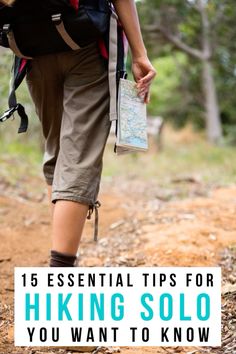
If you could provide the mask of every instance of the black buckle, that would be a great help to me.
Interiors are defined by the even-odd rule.
[[[118,79],[123,78],[123,79],[127,79],[128,75],[127,71],[125,70],[118,70],[117,73]]]

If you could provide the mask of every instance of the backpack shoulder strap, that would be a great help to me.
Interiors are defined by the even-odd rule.
[[[10,48],[13,52],[18,58],[22,58],[33,59],[30,57],[28,57],[22,54],[17,44],[15,39],[14,32],[13,32],[10,24],[6,24],[4,25],[3,26],[3,32],[6,36],[8,40],[9,46]]]
[[[110,111],[109,113],[111,121],[115,121],[118,119],[117,112],[117,103],[119,83],[119,78],[127,78],[126,65],[126,59],[128,48],[128,43],[123,29],[120,23],[118,16],[115,11],[113,4],[110,4],[111,14],[110,18],[109,41],[109,62],[108,66],[109,70],[109,80],[110,102]]]
[[[111,121],[116,120],[117,120],[117,68],[118,46],[118,40],[117,23],[118,19],[117,15],[111,6],[110,26],[109,31],[109,61],[108,66],[109,76],[109,80],[110,102],[110,107],[109,116]]]

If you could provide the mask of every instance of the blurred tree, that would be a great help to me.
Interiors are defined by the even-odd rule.
[[[200,101],[203,97],[205,108],[205,123],[207,130],[208,139],[213,142],[219,141],[222,136],[222,127],[220,115],[219,101],[217,91],[220,92],[218,85],[218,81],[219,71],[226,69],[222,67],[222,59],[227,60],[231,62],[231,69],[235,71],[232,76],[231,80],[234,84],[236,80],[235,59],[235,41],[231,42],[230,40],[235,32],[235,26],[233,26],[236,16],[235,5],[232,0],[150,0],[146,1],[142,1],[139,5],[144,30],[151,44],[151,53],[158,54],[157,43],[165,44],[165,50],[175,49],[182,51],[190,58],[189,63],[194,61],[200,78],[202,89],[202,95],[199,95]],[[202,70],[200,77],[198,69]]]

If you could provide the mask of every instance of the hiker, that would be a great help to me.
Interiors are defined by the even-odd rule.
[[[29,74],[28,81],[31,93],[42,121],[46,142],[46,152],[44,166],[44,171],[48,185],[48,191],[49,199],[54,203],[52,223],[53,227],[52,236],[52,246],[50,266],[73,266],[75,261],[83,228],[88,210],[88,205],[98,192],[102,167],[102,157],[111,124],[107,115],[109,102],[107,74],[102,62],[96,46],[92,46],[76,53],[70,52],[38,59],[34,64],[33,69]],[[128,39],[132,54],[132,68],[135,80],[138,81],[140,94],[145,96],[145,103],[149,102],[149,90],[151,82],[155,75],[155,70],[150,63],[142,39],[134,0],[117,0],[113,2]],[[53,112],[53,106],[56,111],[63,107],[58,106],[63,86],[62,82],[60,91],[60,77],[51,82],[49,80],[53,75],[64,74],[56,72],[55,59],[60,59],[61,71],[65,63],[71,71],[64,80],[66,91],[64,98],[64,107],[61,130],[60,150],[58,155],[59,143],[59,131],[61,112]],[[44,68],[44,72],[40,72],[40,68]],[[46,85],[50,84],[50,88]]]
[[[108,114],[110,101],[108,79],[108,69],[100,50],[97,41],[93,42],[77,50],[70,50],[34,57],[27,72],[26,81],[40,121],[45,141],[45,150],[43,162],[43,171],[48,190],[48,195],[52,210],[52,243],[50,255],[50,267],[73,267],[77,260],[77,253],[86,218],[90,218],[94,210],[97,219],[97,209],[101,205],[97,198],[99,191],[103,162],[103,154],[111,126],[111,121]],[[138,18],[135,0],[113,0],[112,2],[127,38],[132,53],[132,71],[140,94],[148,104],[150,98],[150,85],[156,74],[155,70],[148,58],[146,49],[143,41]],[[13,4],[15,0],[0,0],[4,4],[9,5]],[[78,0],[69,1],[78,4]],[[80,4],[87,0],[80,0]],[[20,0],[15,2],[20,5]]]
[[[50,267],[74,267],[77,263],[77,253],[86,218],[91,216],[94,208],[97,216],[97,208],[101,205],[97,198],[99,190],[103,163],[103,154],[111,126],[109,111],[110,100],[109,93],[108,69],[97,42],[97,40],[77,50],[72,50],[37,56],[32,60],[26,78],[29,90],[39,118],[45,140],[45,150],[43,162],[43,171],[48,190],[49,201],[52,207],[52,243],[50,255]],[[155,70],[149,61],[142,37],[136,8],[135,0],[112,0],[113,4],[128,40],[132,56],[132,70],[139,92],[144,98],[146,104],[150,99],[150,85],[156,74]],[[97,347],[81,347],[66,347],[67,350],[81,352],[96,351]],[[0,0],[1,4],[12,5],[15,0]],[[78,0],[69,1],[78,4]],[[36,2],[32,2],[32,6],[35,6]],[[15,1],[20,5],[20,0]]]

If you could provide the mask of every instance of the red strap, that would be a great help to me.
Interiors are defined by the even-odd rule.
[[[104,42],[102,38],[99,38],[99,39],[98,43],[101,55],[106,59],[108,59],[108,53]],[[70,0],[70,2],[71,6],[73,6],[78,12],[79,4],[79,0]]]
[[[77,11],[78,11],[79,5],[79,0],[70,0],[71,7],[72,5],[76,10]]]
[[[98,43],[101,55],[106,59],[108,59],[109,55],[108,57],[108,53],[103,39],[100,37]]]
[[[27,59],[23,59],[20,66],[19,72],[21,73],[27,63]]]

